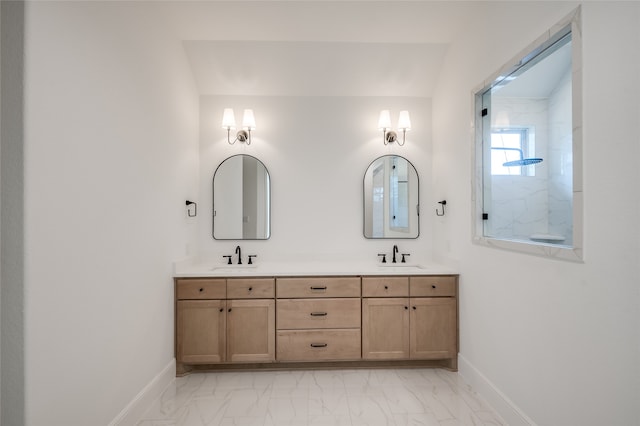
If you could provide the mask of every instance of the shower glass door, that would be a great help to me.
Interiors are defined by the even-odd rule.
[[[499,79],[482,93],[481,100],[482,149],[483,235],[491,238],[571,246],[573,234],[572,71],[572,52],[571,31],[529,55],[528,62]]]

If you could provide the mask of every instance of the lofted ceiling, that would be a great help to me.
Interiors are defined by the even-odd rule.
[[[271,95],[300,96],[428,96],[433,92],[448,45],[419,43],[411,44],[389,43],[240,41],[188,41],[184,44],[199,90],[202,94],[267,96]]]
[[[156,2],[168,25],[182,42],[200,94],[205,95],[302,96],[407,96],[430,97],[436,85],[448,47],[480,6],[475,2],[427,1],[209,1],[205,2]]]

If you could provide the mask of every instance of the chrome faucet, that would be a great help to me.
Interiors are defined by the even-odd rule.
[[[393,246],[392,257],[392,263],[397,263],[396,258],[396,253],[398,253],[398,249],[397,245],[395,245]]]
[[[238,256],[238,260],[237,264],[240,265],[242,264],[241,251],[241,250],[240,246],[237,246],[235,250],[235,252]]]

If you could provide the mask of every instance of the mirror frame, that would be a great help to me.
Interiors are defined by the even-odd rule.
[[[400,155],[391,154],[387,154],[378,157],[370,163],[365,171],[363,178],[363,189],[362,194],[363,198],[362,223],[363,236],[367,239],[417,239],[420,235],[420,179],[416,168],[411,161]],[[373,236],[367,236],[366,231],[366,208],[367,210],[366,201],[366,181],[367,175],[372,165],[381,159],[386,158],[387,157],[396,157],[405,160],[410,167],[414,170],[417,181],[416,184],[417,184],[416,193],[417,194],[416,211],[415,217],[417,222],[416,224],[417,228],[415,236],[404,237],[400,236],[379,237]],[[412,205],[409,209],[413,209]]]
[[[215,169],[212,180],[212,211],[211,216],[212,222],[212,236],[214,240],[223,241],[238,241],[242,240],[247,241],[261,241],[270,239],[271,235],[271,196],[272,192],[271,185],[271,176],[269,171],[265,164],[261,160],[254,156],[246,154],[235,154],[224,159]],[[268,223],[268,232],[264,238],[216,238],[215,233],[215,218],[216,214],[215,201],[215,178],[220,168],[226,161],[239,156],[244,157],[248,157],[253,159],[262,165],[268,177],[268,201],[267,205]]]

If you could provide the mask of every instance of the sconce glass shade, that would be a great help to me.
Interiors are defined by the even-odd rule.
[[[256,126],[254,114],[252,109],[246,109],[244,110],[243,121],[243,128],[247,130],[255,130]]]
[[[398,125],[398,129],[400,130],[407,131],[411,129],[411,124],[410,119],[409,112],[405,110],[406,111],[400,111],[399,116]]]
[[[378,124],[378,130],[383,130],[390,129],[391,127],[390,111],[388,110],[382,110],[380,113]]]
[[[235,118],[234,113],[232,108],[225,108],[223,113],[222,126],[223,129],[235,129],[236,124],[235,123]]]

